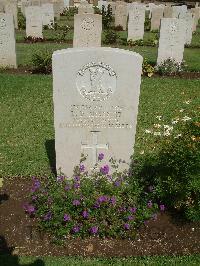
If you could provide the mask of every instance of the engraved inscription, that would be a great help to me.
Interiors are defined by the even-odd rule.
[[[108,65],[101,62],[99,63],[92,62],[87,64],[82,68],[82,69],[78,71],[76,83],[77,87],[78,90],[83,97],[91,101],[101,101],[105,100],[115,92],[116,88],[117,77],[116,74],[112,68]]]
[[[95,24],[94,19],[93,19],[89,17],[88,17],[84,19],[81,24],[81,28],[88,31],[88,30],[92,30],[90,29],[94,28]]]
[[[104,106],[78,105],[72,105],[70,110],[71,112],[72,118],[72,122],[68,123],[60,123],[59,126],[61,128],[73,127],[82,128],[87,128],[91,129],[98,128],[96,129],[103,128],[132,128],[132,125],[127,122],[122,121],[123,107],[121,106],[113,106],[105,108]]]

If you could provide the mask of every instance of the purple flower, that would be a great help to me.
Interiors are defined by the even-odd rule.
[[[102,203],[108,201],[109,197],[105,195],[103,195],[99,197],[97,201],[100,203]]]
[[[34,206],[32,205],[27,204],[29,203],[25,203],[23,206],[23,207],[25,211],[26,212],[30,215],[33,215],[35,212],[36,211]]]
[[[80,201],[75,199],[75,201],[74,199],[72,204],[75,206],[79,206],[81,204]]]
[[[90,231],[91,234],[97,234],[98,232],[98,226],[95,226],[91,227],[89,231]]]
[[[75,181],[79,182],[80,180],[80,176],[75,176],[74,179]]]
[[[53,203],[53,199],[50,197],[48,197],[47,203],[50,205]]]
[[[82,163],[79,168],[80,170],[80,172],[84,172],[85,171],[85,167]]]
[[[120,213],[121,212],[125,212],[126,211],[126,207],[122,206],[119,208]]]
[[[57,180],[58,182],[62,182],[64,180],[64,176],[57,176]]]
[[[148,200],[147,206],[148,208],[152,208],[153,204],[151,200],[149,202]]]
[[[109,172],[109,166],[107,165],[105,165],[100,168],[100,172],[105,175],[107,175]]]
[[[162,204],[159,206],[161,211],[164,211],[165,210],[165,206],[166,205]]]
[[[52,213],[50,211],[45,215],[44,215],[43,219],[44,221],[48,221],[51,220],[52,216]]]
[[[130,207],[129,210],[131,213],[135,213],[137,209],[136,207]]]
[[[93,207],[96,208],[94,209],[100,208],[100,204],[97,202],[96,202]]]
[[[121,181],[120,180],[116,180],[114,183],[114,186],[119,187],[121,185]]]
[[[80,187],[80,183],[76,182],[75,184],[74,182],[74,189],[79,189]]]
[[[124,225],[124,229],[127,230],[131,229],[130,228],[130,224],[126,223]]]
[[[66,214],[64,214],[63,220],[66,222],[70,221],[71,219],[70,215]]]
[[[65,187],[65,191],[69,191],[70,189],[70,185],[67,184]]]
[[[110,199],[110,203],[113,205],[115,205],[117,200],[116,199],[115,195],[114,197],[113,195]]]
[[[82,216],[86,219],[87,219],[89,215],[88,211],[84,210],[82,214]]]
[[[152,215],[152,218],[154,221],[157,220],[157,214],[156,213]]]
[[[107,175],[108,180],[112,181],[112,176],[111,175]]]
[[[34,177],[33,179],[34,181],[33,185],[31,189],[32,194],[33,193],[37,190],[39,189],[41,184],[39,180]]]
[[[78,233],[80,231],[80,227],[77,225],[73,227],[72,230],[73,233]]]
[[[127,220],[132,221],[130,220],[134,220],[134,216],[130,215],[127,217]]]
[[[33,196],[32,197],[33,202],[34,201],[37,200],[37,196],[35,195]]]
[[[104,154],[102,153],[101,152],[98,156],[98,160],[101,161],[104,159]]]

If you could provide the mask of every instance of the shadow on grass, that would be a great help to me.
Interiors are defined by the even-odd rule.
[[[0,236],[0,265],[5,266],[45,266],[45,264],[42,259],[37,259],[32,263],[24,264],[20,264],[19,260],[19,256],[18,255],[14,255],[12,254],[15,248],[13,247],[8,247],[7,243],[4,236]]]
[[[55,175],[57,174],[56,171],[56,160],[55,145],[55,139],[51,139],[53,140],[46,140],[45,145],[46,150],[49,161],[50,167],[53,174]]]

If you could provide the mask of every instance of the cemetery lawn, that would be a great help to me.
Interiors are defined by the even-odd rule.
[[[38,257],[40,258],[33,257],[29,257],[7,256],[2,256],[1,258],[5,266],[13,266],[26,264],[27,265],[33,265],[32,262],[36,266],[40,266],[44,265],[49,266],[67,266],[65,265],[76,266],[74,265],[90,266],[97,265],[95,266],[109,265],[113,265],[120,266],[125,265],[127,266],[132,265],[141,266],[148,265],[157,266],[164,265],[169,266],[178,265],[182,266],[199,265],[200,263],[200,255],[194,255],[192,256],[179,256],[175,257],[165,256],[145,257],[131,258],[125,258],[121,259],[119,258],[105,259],[101,258],[94,258],[72,257]]]
[[[0,141],[1,151],[1,170],[0,175],[6,177],[42,175],[51,173],[51,167],[55,167],[54,142],[53,113],[52,90],[52,77],[43,75],[17,75],[0,73],[1,117],[0,128],[1,126],[1,137]],[[141,92],[135,150],[136,153],[140,153],[145,145],[144,153],[154,150],[159,142],[159,137],[144,133],[146,129],[150,129],[152,125],[158,123],[156,116],[163,116],[163,122],[169,124],[171,120],[181,114],[182,115],[191,117],[195,115],[195,110],[198,110],[200,102],[200,79],[162,78],[155,77],[150,78],[142,78]],[[187,100],[190,104],[186,104]],[[183,109],[183,113],[179,112]]]

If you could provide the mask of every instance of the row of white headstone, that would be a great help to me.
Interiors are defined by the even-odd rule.
[[[176,62],[181,62],[183,58],[184,45],[190,43],[192,38],[192,18],[190,15],[189,19],[181,18],[165,18],[161,19],[161,24],[159,45],[157,63],[159,64],[169,58],[173,58]],[[73,47],[101,47],[102,20],[102,16],[97,14],[84,13],[75,15],[74,20],[74,32]],[[0,13],[0,66],[4,67],[8,66],[12,67],[16,67],[16,60],[15,43],[13,17],[12,14],[6,13]],[[141,39],[141,34],[143,38],[144,30],[144,20],[145,12],[141,5],[134,5],[129,11],[129,17],[128,38],[133,40],[136,38]],[[37,15],[41,13],[42,7],[38,6],[30,6],[26,8],[26,32],[27,36],[41,38],[43,37],[42,32],[43,25],[42,20],[42,15]],[[141,16],[137,14],[143,14]]]

